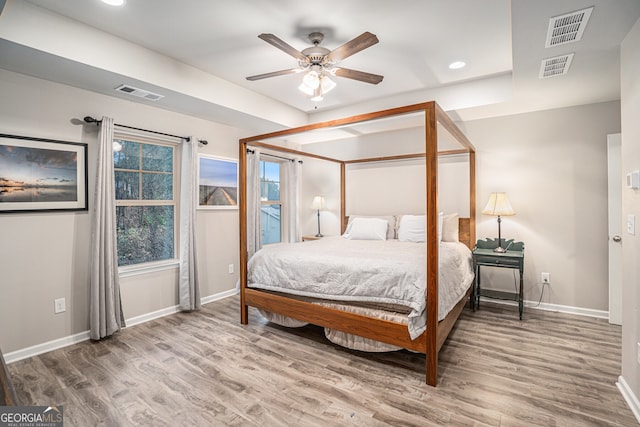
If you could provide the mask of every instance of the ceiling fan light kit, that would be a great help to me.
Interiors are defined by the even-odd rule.
[[[298,60],[298,68],[283,70],[246,77],[248,81],[253,81],[276,76],[301,72],[306,72],[298,89],[309,97],[314,102],[323,100],[325,94],[335,88],[337,84],[328,76],[336,76],[360,81],[371,84],[378,84],[383,80],[383,76],[335,66],[338,62],[358,52],[375,44],[379,41],[374,34],[366,32],[331,51],[319,45],[324,38],[324,34],[317,32],[312,32],[308,36],[313,45],[301,51],[297,50],[273,34],[260,33],[259,38],[288,54]]]

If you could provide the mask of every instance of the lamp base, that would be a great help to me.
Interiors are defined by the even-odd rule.
[[[316,237],[321,237],[319,238],[323,237],[323,235],[319,233],[314,236]]]
[[[495,248],[494,247],[493,251],[499,253],[503,253],[507,252],[507,249],[503,248],[500,246],[499,246]]]

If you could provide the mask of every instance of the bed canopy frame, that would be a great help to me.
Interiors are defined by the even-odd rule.
[[[448,315],[443,320],[438,321],[438,196],[438,156],[468,154],[469,176],[469,218],[460,218],[460,241],[471,248],[475,242],[475,148],[435,101],[422,103],[303,126],[241,139],[239,146],[239,161],[240,269],[240,315],[242,324],[248,324],[248,310],[250,306],[277,313],[316,325],[329,328],[394,345],[426,354],[426,383],[434,387],[437,383],[438,353],[460,314],[472,290],[473,286]],[[247,151],[248,147],[258,147],[295,156],[309,157],[340,164],[340,208],[341,232],[345,231],[348,218],[345,214],[346,165],[355,163],[374,162],[421,158],[425,159],[426,204],[425,208],[427,232],[426,247],[426,305],[426,331],[418,338],[411,340],[406,325],[329,308],[247,287],[247,246]],[[424,152],[360,159],[341,160],[271,144],[263,141],[319,130],[345,127],[403,115],[424,113]],[[455,141],[461,147],[451,150],[438,150],[439,137]]]

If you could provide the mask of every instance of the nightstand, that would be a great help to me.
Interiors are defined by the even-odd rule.
[[[306,235],[303,235],[302,238],[302,242],[309,241],[318,240],[325,236]]]
[[[523,307],[523,282],[524,260],[524,243],[511,240],[502,239],[502,247],[506,248],[507,252],[493,252],[498,245],[497,239],[487,239],[485,240],[478,240],[475,247],[472,252],[474,270],[475,274],[474,293],[475,302],[474,309],[478,309],[481,296],[490,298],[515,301],[518,302],[519,310],[519,317],[522,321]],[[483,290],[481,286],[480,271],[482,266],[489,267],[519,269],[519,290],[516,292],[508,292],[492,290]]]

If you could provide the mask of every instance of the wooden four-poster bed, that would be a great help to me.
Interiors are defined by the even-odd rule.
[[[468,155],[469,175],[469,218],[459,218],[459,240],[471,249],[475,241],[475,152],[474,147],[449,117],[435,102],[430,102],[412,105],[324,122],[241,139],[239,144],[240,238],[240,311],[242,324],[248,324],[248,307],[253,307],[316,325],[426,354],[426,383],[433,386],[437,384],[438,353],[461,313],[473,290],[473,285],[466,289],[463,296],[443,319],[439,321],[438,304],[439,257],[438,166],[438,156]],[[427,236],[426,241],[426,331],[416,338],[412,339],[405,324],[316,304],[302,299],[250,287],[247,266],[249,260],[247,238],[247,153],[248,147],[257,147],[294,156],[310,157],[324,161],[338,163],[340,167],[340,217],[342,234],[347,227],[348,218],[345,214],[347,203],[345,196],[346,166],[355,163],[388,161],[418,158],[424,158],[426,162],[425,174],[426,202],[425,211]],[[424,151],[419,153],[346,160],[340,160],[263,142],[267,140],[316,130],[348,126],[364,122],[424,112]],[[460,148],[438,151],[439,132],[445,134],[440,136],[457,142]]]

